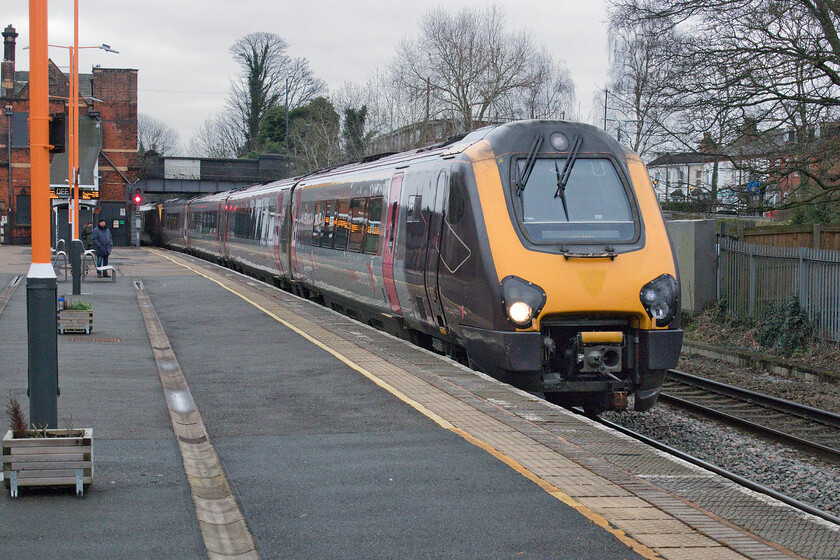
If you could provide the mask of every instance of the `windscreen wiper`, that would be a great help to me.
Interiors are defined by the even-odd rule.
[[[574,140],[572,148],[561,175],[556,162],[555,163],[555,167],[557,175],[557,189],[554,196],[556,198],[561,196],[562,199],[567,220],[568,222],[568,212],[566,204],[565,192],[565,188],[571,174],[572,169],[576,160],[582,141],[582,137],[578,134]]]
[[[568,210],[567,203],[565,193],[565,184],[561,184],[561,173],[558,165],[555,159],[555,169],[557,178],[557,182],[558,188],[555,194],[555,199],[559,195],[561,199],[565,216],[567,223],[569,220]]]
[[[534,166],[537,154],[540,148],[544,138],[540,133],[535,138],[531,148],[526,159],[525,166],[521,174],[517,173],[516,188],[516,192],[517,196],[521,195],[529,178]]]

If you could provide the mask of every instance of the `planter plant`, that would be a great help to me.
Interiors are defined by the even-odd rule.
[[[2,441],[2,459],[4,482],[12,497],[17,497],[19,488],[26,486],[75,486],[77,496],[83,496],[85,486],[92,483],[94,470],[93,463],[92,429],[46,429],[29,427],[17,399],[11,398],[7,406],[11,429],[7,432]]]
[[[58,317],[57,326],[59,334],[72,333],[79,333],[83,332],[89,334],[93,329],[93,322],[94,312],[91,304],[83,301],[77,301],[64,308],[58,310]]]

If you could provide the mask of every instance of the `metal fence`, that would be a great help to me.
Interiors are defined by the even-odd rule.
[[[725,298],[730,312],[741,317],[757,318],[768,303],[780,308],[792,296],[798,296],[802,308],[806,310],[812,319],[816,319],[818,336],[833,341],[840,341],[840,251],[777,247],[744,243],[722,236],[719,240],[718,281],[718,299]]]

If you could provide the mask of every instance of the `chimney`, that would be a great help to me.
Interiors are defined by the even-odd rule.
[[[4,41],[4,58],[2,62],[2,71],[0,71],[0,85],[5,92],[5,96],[11,98],[14,92],[15,80],[15,56],[16,38],[18,34],[13,26],[9,24],[2,34]]]

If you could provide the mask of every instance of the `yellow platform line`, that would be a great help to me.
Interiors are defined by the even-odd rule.
[[[243,300],[315,345],[329,353],[341,361],[442,427],[456,434],[472,444],[484,450],[536,484],[550,495],[576,510],[582,515],[611,534],[639,555],[651,560],[663,558],[656,551],[632,538],[622,530],[612,526],[607,519],[592,510],[521,464],[511,457],[495,448],[485,441],[452,424],[442,417],[402,392],[341,353],[327,346],[290,322],[282,318],[258,303],[220,281],[185,263],[175,259],[159,251],[153,250],[158,255],[207,279]]]

